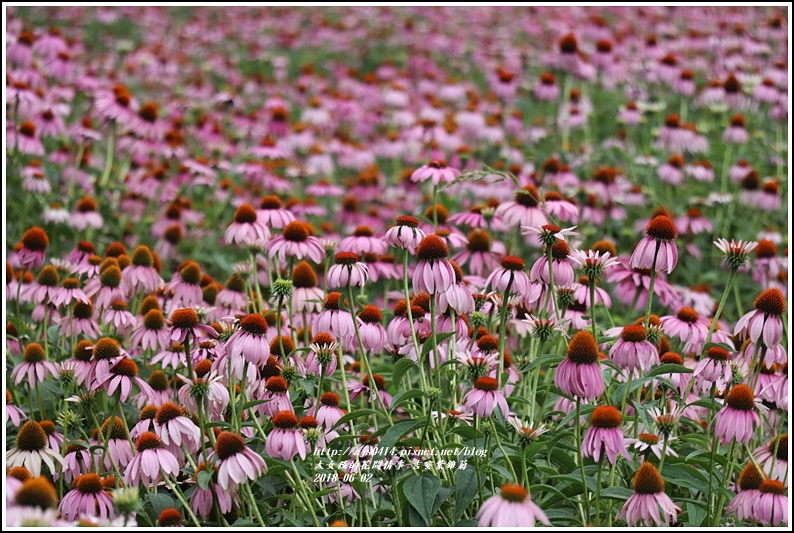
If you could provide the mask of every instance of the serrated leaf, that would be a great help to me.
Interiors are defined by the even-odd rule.
[[[417,389],[411,389],[413,390],[403,391],[399,393],[392,398],[391,409],[392,412],[408,400],[424,395],[424,391]]]
[[[442,485],[441,480],[435,476],[417,476],[408,479],[403,485],[403,493],[410,504],[422,518],[424,521],[424,525],[429,526],[433,516],[436,497],[440,490]]]
[[[401,381],[402,377],[413,367],[417,367],[417,364],[412,360],[408,358],[404,358],[397,361],[394,366],[392,377],[392,381],[393,381],[397,387]]]
[[[176,507],[174,499],[170,496],[166,494],[155,493],[149,495],[149,500],[152,506],[155,516],[159,516],[162,511],[166,509]]]

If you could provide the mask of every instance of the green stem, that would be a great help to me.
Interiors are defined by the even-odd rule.
[[[578,462],[582,481],[583,497],[583,501],[580,508],[582,514],[583,526],[587,527],[589,519],[588,493],[583,457],[574,455]],[[576,443],[577,449],[582,449],[581,422],[581,401],[577,397],[576,402],[575,433]]]
[[[725,288],[716,312],[711,324],[706,338],[704,344],[704,348],[711,340],[712,335],[716,328],[718,322],[726,302],[728,295],[735,280],[738,270],[734,268],[732,268],[727,280]]]
[[[497,377],[498,386],[501,390],[502,382],[502,375],[504,371],[504,352],[506,341],[507,313],[509,297],[514,278],[512,270],[502,298],[502,303],[500,311],[500,326],[498,344],[499,348],[498,359],[499,363]]]
[[[115,145],[116,127],[115,122],[111,122],[111,125],[106,158],[105,168],[101,178],[99,190],[103,191],[106,189],[110,176],[113,164],[115,152]]]
[[[729,485],[732,477],[734,464],[733,458],[734,450],[736,442],[734,437],[730,445],[727,457],[727,472],[725,475],[721,484],[721,489],[717,505],[715,509],[716,515],[713,525],[715,527],[719,527],[723,510],[723,506],[728,485]]]
[[[516,483],[520,483],[520,480],[516,473],[512,464],[512,462],[502,446],[502,445],[498,436],[498,432],[492,415],[490,421],[496,443],[498,448],[502,454],[511,472]]]
[[[600,526],[600,501],[601,485],[602,465],[602,461],[599,459],[597,469],[597,482],[596,486],[595,507],[595,526]]]
[[[184,496],[181,490],[178,485],[174,483],[170,480],[168,476],[164,476],[164,480],[166,484],[172,491],[179,500],[193,523],[194,523],[196,527],[201,527],[201,525]]]
[[[651,312],[654,293],[654,286],[657,273],[656,266],[659,252],[661,245],[661,241],[657,240],[651,269],[649,286],[648,291],[647,303],[643,327],[647,331],[650,319]]]
[[[598,344],[598,337],[596,321],[595,312],[595,279],[589,279],[590,308],[590,314],[592,330],[592,333],[597,346]]]

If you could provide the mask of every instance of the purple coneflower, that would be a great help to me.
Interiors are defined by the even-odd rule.
[[[240,484],[248,480],[254,481],[267,472],[267,467],[263,458],[258,454],[245,445],[243,438],[239,435],[230,431],[222,431],[217,438],[214,452],[210,454],[218,459],[218,485],[224,491],[234,490]]]
[[[76,478],[72,485],[73,489],[65,494],[59,505],[63,518],[70,521],[77,520],[82,513],[91,516],[97,516],[101,519],[114,518],[113,501],[110,495],[106,492],[101,478],[97,474],[87,473]]]
[[[783,327],[781,316],[785,312],[786,302],[781,291],[776,288],[764,290],[755,300],[755,310],[749,312],[742,316],[736,324],[733,334],[740,335],[748,335],[754,344],[758,343],[759,339],[763,339],[763,344],[768,348],[773,348],[780,344],[782,339]]]
[[[753,455],[758,463],[765,471],[770,473],[770,478],[785,483],[787,480],[789,447],[788,446],[788,434],[782,434],[764,445],[755,449]]]
[[[653,464],[645,461],[638,469],[633,481],[634,494],[627,500],[616,519],[625,518],[628,524],[633,527],[641,522],[646,526],[650,527],[663,525],[667,526],[677,522],[677,513],[681,510],[664,492],[665,483],[661,475]]]
[[[396,218],[396,224],[388,229],[385,235],[385,240],[388,245],[411,250],[415,249],[426,235],[423,230],[419,228],[419,220],[411,216],[401,216]]]
[[[585,433],[582,444],[582,456],[591,457],[598,463],[603,453],[607,456],[609,463],[614,465],[619,453],[630,461],[630,457],[625,447],[623,433],[621,428],[622,418],[618,409],[613,406],[598,405],[592,413],[590,419],[591,425]]]
[[[759,488],[766,479],[765,474],[759,470],[757,466],[752,462],[748,462],[740,474],[736,484],[736,495],[725,510],[736,515],[737,520],[753,520],[755,515],[753,509],[761,494]]]
[[[154,421],[154,429],[155,433],[168,448],[177,448],[184,445],[188,452],[195,452],[199,450],[201,441],[201,435],[200,430],[195,423],[185,416],[184,408],[172,402],[165,402],[158,409]]]
[[[268,436],[266,444],[266,451],[270,457],[283,459],[287,461],[292,460],[297,454],[302,459],[306,459],[307,449],[303,431],[298,426],[298,417],[291,411],[280,411],[275,414],[271,421],[274,426],[274,428]]]
[[[256,241],[258,240],[266,242],[270,239],[270,233],[267,227],[263,223],[258,220],[257,212],[250,204],[244,203],[235,210],[233,223],[225,230],[224,237],[226,244],[245,244],[250,241]]]
[[[242,362],[247,361],[256,365],[265,364],[270,354],[270,347],[267,335],[269,326],[267,320],[260,314],[252,313],[242,318],[240,322],[240,329],[234,332],[226,342],[227,351],[232,360],[233,367],[239,366],[239,376],[242,377]]]
[[[154,432],[144,432],[136,441],[136,449],[138,453],[128,462],[124,475],[125,484],[132,486],[138,486],[142,481],[146,487],[156,486],[160,481],[162,475],[169,476],[176,476],[180,470],[180,465],[173,453],[167,450],[161,439]]]
[[[413,288],[416,293],[423,292],[433,295],[437,293],[447,291],[455,282],[455,272],[451,264],[446,258],[449,254],[449,249],[439,236],[435,234],[430,234],[423,239],[417,247],[416,252],[419,262],[413,273]]]
[[[630,263],[633,268],[652,269],[661,272],[671,273],[678,261],[678,251],[674,241],[679,234],[672,220],[668,216],[660,215],[651,220],[646,228],[646,236],[638,244],[631,256]]]
[[[370,377],[368,374],[363,376],[362,381],[358,382],[354,381],[348,382],[349,397],[351,402],[361,394],[364,393],[368,402],[375,403],[377,398],[376,393],[380,398],[387,410],[390,407],[392,398],[386,391],[387,384],[385,379],[381,376],[377,374],[373,374],[374,388],[370,383]]]
[[[130,296],[140,288],[146,293],[150,293],[162,287],[164,283],[157,270],[154,266],[154,258],[148,247],[144,245],[139,245],[134,251],[131,257],[131,264],[122,271],[122,279],[121,286],[125,293]]]
[[[758,488],[760,494],[753,504],[750,519],[765,524],[775,527],[782,523],[788,526],[788,491],[783,482],[771,479],[767,479],[762,482]]]
[[[584,400],[592,400],[602,395],[605,387],[603,376],[599,367],[599,356],[598,345],[590,332],[580,331],[569,341],[566,358],[558,366],[555,372],[554,382],[564,394]]]
[[[292,221],[285,226],[281,235],[276,236],[267,243],[266,247],[271,258],[277,257],[283,264],[286,260],[287,256],[299,259],[307,257],[316,263],[322,263],[325,256],[325,250],[320,240],[316,237],[310,234],[307,224],[297,221]]]
[[[144,350],[148,350],[156,352],[163,350],[170,345],[170,334],[166,325],[166,321],[164,316],[160,309],[152,308],[147,311],[138,325],[131,333],[130,338],[130,343],[134,346],[139,346]]]
[[[344,288],[348,286],[355,287],[363,287],[367,282],[369,274],[369,270],[366,264],[360,261],[360,257],[356,253],[350,252],[338,252],[335,257],[335,264],[329,268],[326,277],[329,288]]]
[[[532,501],[524,487],[516,484],[506,484],[501,487],[500,493],[492,496],[483,503],[476,517],[479,527],[534,527],[537,520],[547,526],[551,525],[543,510]]]
[[[433,160],[414,171],[411,177],[411,181],[418,183],[424,182],[431,179],[434,186],[438,186],[441,183],[451,183],[461,174],[460,170],[454,168],[448,167],[446,161],[442,160]]]
[[[727,396],[725,404],[713,420],[715,433],[723,445],[729,444],[733,439],[742,444],[748,444],[753,435],[756,428],[761,423],[755,397],[750,388],[742,383],[733,386]]]
[[[497,406],[501,412],[503,417],[508,417],[511,413],[504,396],[498,389],[498,384],[497,379],[486,376],[482,376],[475,379],[473,384],[474,388],[466,394],[463,400],[463,404],[474,413],[481,418],[490,417],[493,413]]]
[[[32,391],[36,384],[44,381],[48,374],[55,374],[57,369],[54,363],[48,361],[44,347],[37,343],[31,343],[25,348],[22,359],[22,362],[15,367],[10,376],[14,383],[18,384],[27,377],[27,381]]]
[[[219,333],[211,326],[201,323],[198,315],[194,309],[190,308],[175,309],[171,315],[171,334],[170,338],[172,342],[177,343],[184,344],[189,337],[193,339],[202,338],[206,336],[217,338]]]
[[[47,466],[51,474],[59,473],[60,469],[54,465],[59,462],[62,469],[63,459],[57,450],[49,447],[47,434],[39,423],[33,420],[28,420],[20,429],[17,434],[15,447],[6,452],[6,460],[9,468],[17,466],[25,467],[33,477],[41,476],[41,466],[42,462]]]
[[[616,366],[629,372],[639,371],[646,372],[659,363],[659,356],[657,348],[647,339],[647,334],[645,328],[641,325],[632,324],[624,327],[617,342],[613,346],[610,350],[609,354]]]

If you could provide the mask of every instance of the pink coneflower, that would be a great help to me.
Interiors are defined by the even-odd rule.
[[[574,273],[572,265],[568,260],[569,255],[571,252],[569,245],[563,240],[559,239],[551,247],[551,267],[554,283],[558,285],[567,285],[574,282]],[[544,254],[534,263],[530,272],[530,279],[534,282],[539,282],[545,285],[550,285],[551,281],[549,269],[549,260],[548,256]]]
[[[24,121],[19,126],[18,131],[13,134],[9,134],[8,144],[13,145],[16,141],[16,148],[21,153],[36,156],[44,156],[44,147],[40,139],[36,134],[37,131],[35,123],[28,121]]]
[[[500,216],[505,225],[512,227],[519,226],[542,226],[548,224],[548,219],[546,214],[540,206],[541,200],[540,194],[535,186],[530,184],[525,186],[515,194],[515,200],[501,203],[494,212],[495,216]]]
[[[455,283],[446,291],[435,294],[436,302],[436,309],[438,313],[446,313],[448,309],[452,309],[459,315],[465,315],[475,310],[475,303],[471,291],[464,281],[464,275],[461,269],[454,261],[449,261],[455,272]],[[406,337],[410,336],[410,328],[409,333]],[[524,277],[529,278],[522,273]]]
[[[781,205],[782,200],[780,192],[780,186],[777,179],[770,179],[764,181],[755,199],[757,207],[762,210],[772,212],[779,210]]]
[[[123,294],[120,288],[122,274],[120,268],[115,264],[111,264],[101,271],[100,275],[89,279],[85,286],[84,292],[88,296],[93,299],[93,303],[99,310],[103,310],[107,308],[115,301],[123,298]]]
[[[265,196],[260,202],[260,208],[257,212],[257,220],[262,224],[268,228],[275,229],[282,229],[295,220],[295,216],[289,211],[283,208],[280,199],[276,196],[270,196]]]
[[[167,450],[161,439],[154,432],[144,432],[136,441],[136,447],[137,453],[127,465],[124,475],[125,484],[132,486],[139,486],[142,481],[146,487],[156,486],[160,481],[162,475],[169,476],[177,476],[180,470],[180,465],[173,453]]]
[[[456,254],[452,259],[461,266],[469,264],[469,270],[472,275],[481,276],[486,272],[493,271],[504,252],[504,246],[500,243],[493,243],[494,252],[491,250],[492,246],[491,236],[485,230],[475,230],[469,235],[468,240],[467,249]]]
[[[256,241],[258,240],[266,242],[270,239],[270,233],[267,227],[261,222],[258,219],[257,213],[251,205],[245,203],[238,207],[234,214],[234,218],[233,223],[225,230],[224,237],[226,244],[244,244],[250,241]]]
[[[338,422],[346,413],[343,409],[339,408],[340,398],[335,392],[326,392],[321,395],[319,403],[319,407],[315,406],[309,410],[309,415],[314,416],[321,427],[330,432]],[[333,438],[329,432],[326,437],[329,441]]]
[[[163,350],[170,345],[170,333],[167,327],[165,318],[159,309],[150,309],[130,335],[130,343],[134,346],[139,346],[144,350],[149,350],[155,352]]]
[[[55,374],[57,369],[54,363],[48,361],[44,347],[37,343],[31,343],[25,347],[22,359],[22,362],[15,367],[10,376],[14,381],[15,385],[21,383],[26,377],[31,390],[36,386],[36,384],[45,380],[48,374]]]
[[[558,366],[555,372],[555,384],[561,389],[564,394],[586,400],[592,400],[602,395],[605,387],[603,376],[599,368],[599,354],[598,347],[591,333],[584,331],[580,331],[569,341],[566,358]]]
[[[166,446],[170,448],[177,448],[184,445],[188,452],[195,452],[199,450],[201,441],[201,436],[200,429],[188,418],[184,414],[184,409],[180,406],[172,402],[166,402],[161,405],[157,411],[154,421],[155,434],[159,437]]]
[[[49,239],[47,233],[42,229],[38,227],[32,227],[25,232],[21,241],[23,245],[16,254],[21,268],[29,270],[37,270],[41,268],[45,260],[45,252],[49,245]]]
[[[726,403],[716,416],[714,420],[714,430],[723,445],[727,445],[735,438],[737,442],[747,445],[753,436],[755,429],[760,423],[755,397],[750,388],[743,384],[737,384],[732,387],[726,399]]]
[[[781,291],[773,287],[761,293],[755,300],[755,310],[751,311],[740,318],[734,329],[734,335],[747,335],[755,345],[763,338],[763,344],[768,348],[774,348],[782,342],[783,324],[781,318],[786,308],[786,301]]]
[[[198,264],[194,261],[188,260],[179,268],[179,272],[173,276],[170,282],[166,285],[166,289],[173,293],[172,307],[191,307],[201,305],[203,301],[203,294],[201,284],[201,270]]]
[[[617,519],[625,518],[628,524],[633,527],[637,526],[640,522],[647,527],[659,526],[663,525],[668,526],[677,522],[677,513],[681,511],[664,492],[665,482],[655,466],[649,462],[644,462],[639,468],[633,480],[634,493],[626,502],[618,515]],[[659,512],[661,508],[661,517]]]
[[[69,482],[74,478],[91,471],[94,467],[95,460],[93,455],[89,450],[88,446],[83,443],[72,442],[65,447],[64,466],[62,473],[66,481]]]
[[[83,231],[89,228],[98,229],[102,227],[104,223],[103,217],[98,211],[98,205],[95,199],[85,195],[76,205],[76,211],[72,213],[69,219],[69,225],[79,231]]]
[[[201,323],[198,315],[194,309],[187,308],[173,310],[171,317],[171,334],[170,338],[172,342],[184,344],[186,339],[190,338],[195,339],[206,336],[216,338],[218,337],[218,332],[211,326]]]
[[[411,216],[401,216],[396,218],[396,224],[388,229],[384,238],[388,245],[401,248],[406,248],[410,250],[415,249],[426,235],[424,231],[419,228],[419,220]]]
[[[139,288],[148,293],[155,291],[164,285],[164,283],[158,272],[154,267],[154,259],[152,254],[148,247],[144,245],[140,245],[134,251],[131,257],[131,264],[122,271],[122,279],[121,286],[125,293],[130,296],[134,294]]]
[[[789,447],[788,446],[788,434],[783,434],[772,439],[769,443],[754,450],[753,455],[758,463],[765,471],[770,473],[770,478],[785,483],[787,480]]]
[[[645,329],[642,325],[629,325],[624,327],[617,342],[613,346],[610,350],[609,354],[616,366],[629,372],[633,372],[637,371],[646,372],[659,363],[659,356],[657,348],[647,339],[647,335]]]
[[[496,378],[482,376],[475,379],[473,384],[474,388],[466,394],[463,400],[463,404],[480,418],[489,417],[493,414],[495,408],[498,407],[503,417],[508,417],[511,413],[504,396],[498,389],[498,383]]]
[[[387,342],[387,337],[386,332],[382,325],[383,315],[379,308],[373,305],[365,305],[359,312],[357,316],[362,345],[362,349],[372,353],[376,353],[381,351]]]
[[[107,453],[104,458],[104,463],[100,463],[100,459],[97,457],[97,464],[103,464],[106,470],[113,468],[113,464],[119,466],[128,465],[133,458],[134,453],[128,440],[129,435],[125,427],[124,421],[119,417],[115,416],[106,419],[98,430],[100,434],[99,438],[100,442],[107,441]]]
[[[684,178],[683,168],[685,167],[685,161],[682,155],[674,155],[669,158],[667,162],[661,165],[657,170],[658,177],[663,181],[672,185],[679,185],[683,182]]]
[[[674,316],[663,316],[660,320],[662,328],[665,334],[672,337],[675,336],[679,337],[682,342],[686,343],[684,352],[697,351],[695,348],[701,344],[705,339],[708,333],[710,323],[707,318],[699,315],[695,310],[690,307],[681,307]]]
[[[386,253],[388,245],[381,237],[376,237],[370,227],[366,226],[358,226],[352,235],[341,240],[338,246],[338,251],[351,252],[360,255],[370,253],[381,255]]]
[[[91,516],[97,516],[101,519],[114,518],[113,501],[110,495],[105,490],[102,480],[97,474],[87,473],[76,478],[72,484],[73,489],[65,494],[59,505],[60,510],[64,519],[71,521],[77,520],[82,513]]]
[[[322,289],[317,287],[318,281],[317,275],[309,263],[305,261],[301,261],[293,270],[292,275],[293,286],[292,305],[295,312],[302,313],[306,312],[313,313],[319,312],[322,308],[322,302],[324,298],[324,293]]]
[[[611,464],[615,464],[618,454],[623,455],[627,460],[631,459],[625,447],[621,426],[622,422],[622,417],[619,410],[613,406],[598,405],[590,416],[591,425],[586,432],[582,444],[582,457],[592,457],[598,464],[603,452]]]
[[[710,234],[713,230],[712,223],[705,217],[699,209],[695,208],[690,208],[685,216],[679,217],[675,220],[675,224],[681,233],[693,235],[706,232]]]
[[[27,415],[19,408],[13,404],[13,397],[10,391],[6,390],[6,403],[5,420],[6,424],[10,419],[14,426],[19,426],[21,421],[27,418]]]
[[[35,194],[46,195],[51,192],[51,185],[43,171],[38,167],[27,167],[22,172],[23,176],[22,189]]]
[[[58,286],[60,281],[60,277],[56,268],[52,265],[47,265],[37,274],[35,282],[23,285],[20,291],[20,302],[32,302],[36,304],[45,304],[50,303],[57,298],[61,298],[62,288]]]
[[[548,214],[557,218],[562,222],[576,222],[579,217],[579,209],[574,199],[565,198],[556,191],[547,191],[544,196],[545,202],[545,209]]]
[[[218,484],[223,491],[234,491],[237,486],[247,480],[255,481],[267,472],[267,466],[263,458],[258,454],[245,445],[243,438],[239,435],[230,431],[222,431],[217,438],[214,452],[210,455],[219,459]]]
[[[668,152],[679,153],[685,150],[692,137],[691,132],[683,126],[679,117],[677,114],[670,114],[665,119],[664,123],[659,130],[658,138],[655,144],[660,148]]]
[[[270,376],[264,384],[264,392],[259,399],[268,400],[267,403],[261,404],[261,412],[270,417],[281,411],[295,411],[289,397],[289,384],[282,376]]]
[[[59,472],[63,466],[63,459],[57,450],[49,446],[47,434],[39,423],[33,420],[28,420],[20,429],[17,435],[15,447],[6,452],[6,461],[9,468],[20,466],[25,467],[33,477],[41,476],[41,465],[43,461],[52,475]],[[60,467],[56,469],[56,463],[60,463]]]
[[[362,287],[367,283],[369,272],[368,266],[364,263],[360,261],[360,257],[356,253],[350,252],[338,252],[335,257],[335,264],[328,269],[326,279],[329,288]]]
[[[730,125],[723,133],[722,139],[725,143],[732,144],[745,144],[749,140],[749,136],[745,128],[745,120],[742,114],[736,114],[730,118]]]
[[[336,351],[339,345],[329,333],[319,333],[312,338],[310,346],[310,350],[305,363],[307,372],[314,375],[320,375],[322,368],[327,376],[332,376],[337,367]]]
[[[433,186],[437,186],[441,183],[451,183],[461,174],[460,170],[454,168],[448,167],[446,161],[442,160],[433,160],[414,171],[410,180],[417,184],[432,179]]]
[[[645,230],[646,236],[638,244],[631,256],[630,263],[633,268],[650,269],[670,274],[677,264],[678,256],[678,250],[674,242],[678,235],[675,225],[671,219],[663,214],[651,220]]]
[[[767,479],[762,482],[758,488],[760,494],[753,504],[750,519],[765,524],[775,527],[782,523],[788,525],[788,506],[787,489],[783,482],[777,480]]]
[[[725,390],[726,386],[732,382],[732,378],[731,357],[729,352],[723,348],[718,346],[710,346],[693,371],[692,378],[696,380],[695,385],[702,394],[707,394],[712,385],[716,385],[716,390]]]
[[[556,79],[553,73],[541,73],[538,84],[534,86],[533,91],[535,98],[541,101],[555,101],[559,99],[560,89],[556,83]]]
[[[618,114],[617,120],[631,126],[636,126],[642,121],[642,114],[639,110],[637,104],[634,102],[629,102],[622,108]]]
[[[300,259],[307,257],[316,263],[322,263],[325,256],[325,250],[320,240],[316,237],[310,235],[308,226],[304,222],[294,221],[285,226],[282,235],[277,236],[267,243],[266,248],[271,258],[277,257],[282,263],[286,261],[286,257],[292,257]]]
[[[292,460],[297,454],[302,459],[306,459],[307,449],[303,431],[298,427],[298,418],[293,411],[280,411],[275,414],[271,421],[274,426],[274,428],[268,436],[266,443],[266,451],[270,457],[283,459],[287,461]]]
[[[386,409],[390,408],[392,397],[386,391],[387,384],[385,379],[381,376],[377,374],[373,374],[374,387],[370,383],[370,377],[368,374],[363,376],[361,383],[354,381],[348,383],[349,396],[352,403],[360,394],[364,393],[367,401],[372,404],[378,405],[382,402]]]
[[[337,292],[330,292],[326,297],[323,303],[323,310],[315,317],[312,327],[313,331],[328,332],[338,339],[345,339],[355,335],[355,327],[351,313],[347,310],[342,310],[340,305],[344,301],[341,293]]]
[[[437,293],[447,291],[455,282],[455,272],[450,263],[446,258],[449,254],[449,249],[439,236],[435,234],[429,234],[417,245],[416,254],[419,261],[413,273],[413,288],[416,293],[423,292],[433,295]]]
[[[87,296],[81,288],[81,283],[79,279],[71,277],[63,280],[61,290],[59,291],[50,298],[50,302],[57,307],[71,305],[73,301],[78,301],[88,305],[89,301]]]
[[[261,365],[266,362],[270,354],[270,346],[267,338],[268,322],[261,314],[249,314],[240,320],[240,329],[234,332],[226,342],[227,351],[232,360],[233,367],[239,367],[239,376],[242,376],[243,361],[247,361],[255,365]]]
[[[124,403],[132,390],[132,385],[136,385],[144,395],[151,395],[152,391],[147,382],[137,376],[138,372],[137,364],[131,358],[125,357],[119,360],[112,366],[107,374],[97,374],[97,384],[103,386],[107,391],[108,396],[113,396],[119,389],[119,400]]]
[[[501,487],[500,493],[492,496],[483,503],[476,517],[478,527],[534,527],[536,520],[547,526],[551,525],[543,510],[532,501],[524,487],[514,484],[506,484]]]
[[[206,520],[212,511],[214,502],[217,502],[221,512],[225,514],[232,510],[233,503],[239,506],[240,504],[239,494],[234,491],[229,491],[219,490],[218,486],[218,466],[206,463],[199,463],[194,475],[195,485],[195,489],[190,499],[190,505],[193,511]],[[201,487],[198,481],[199,474],[204,471],[211,473],[211,480],[206,489]]]
[[[136,325],[136,318],[128,309],[127,303],[121,300],[116,300],[105,310],[102,316],[103,322],[114,329],[117,334],[124,335]]]
[[[753,510],[761,494],[759,488],[766,479],[765,474],[759,470],[753,462],[748,462],[740,474],[736,486],[736,495],[731,502],[726,508],[726,511],[733,513],[738,520],[750,520],[754,519],[755,514]]]

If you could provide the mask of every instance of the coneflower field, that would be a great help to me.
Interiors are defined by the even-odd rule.
[[[774,7],[48,7],[5,8],[5,522],[6,526],[221,527],[506,527],[787,526],[789,521],[789,221],[789,7]]]

